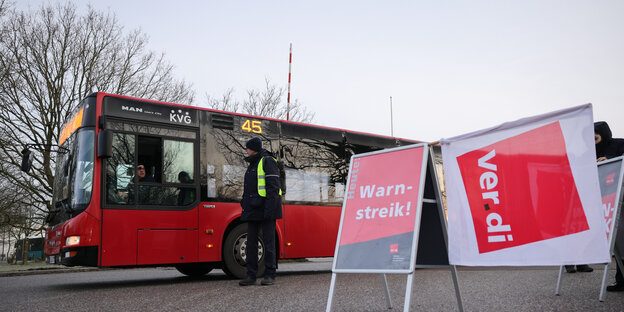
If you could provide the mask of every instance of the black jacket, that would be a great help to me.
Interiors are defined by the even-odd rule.
[[[604,157],[608,158],[612,158],[620,156],[624,154],[624,139],[616,138],[612,138],[612,133],[607,123],[603,121],[599,121],[594,123],[595,133],[600,135],[602,139],[600,143],[596,144],[596,154],[597,158]]]
[[[258,154],[244,159],[250,163],[245,174],[244,181],[244,190],[241,202],[242,209],[241,220],[246,221],[273,220],[282,218],[281,198],[279,194],[280,185],[279,176],[279,170],[276,162],[273,158],[271,153],[263,149]],[[265,178],[267,195],[266,198],[259,196],[257,189],[257,172],[258,162],[264,157],[263,168],[266,176]]]

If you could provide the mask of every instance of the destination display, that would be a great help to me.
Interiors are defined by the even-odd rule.
[[[141,120],[187,126],[198,126],[198,110],[179,106],[166,105],[123,98],[106,96],[103,100],[103,105],[102,107],[104,115],[125,118],[137,119]]]

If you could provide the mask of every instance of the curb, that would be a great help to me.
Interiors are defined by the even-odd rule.
[[[84,272],[100,270],[99,268],[71,268],[43,268],[23,270],[0,272],[0,278],[4,277],[21,276],[35,275],[48,274],[63,273]]]

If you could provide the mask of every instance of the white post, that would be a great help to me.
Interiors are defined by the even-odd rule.
[[[391,134],[392,138],[394,136],[393,133],[393,115],[392,100],[392,96],[390,96],[390,105],[391,121]]]
[[[557,282],[555,294],[556,295],[558,296],[559,294],[561,284],[561,280],[564,266],[562,266],[564,265],[560,266],[559,271]]]
[[[326,312],[330,312],[332,308],[333,295],[334,293],[336,277],[336,273],[332,273],[332,278],[331,280],[329,293],[328,300],[326,308]]]
[[[606,283],[607,273],[609,265],[609,263],[606,263],[604,269],[603,276],[600,293],[599,297],[599,301],[602,302],[604,301],[604,294],[606,287]]]
[[[414,272],[410,272],[407,277],[407,282],[405,295],[404,306],[403,312],[408,312],[411,304],[411,296]]]
[[[290,43],[289,63],[288,85],[287,102],[287,113],[286,120],[289,120],[290,106],[291,78],[291,74],[292,54],[292,43]]]
[[[456,266],[451,264],[450,269],[451,267],[451,272],[454,285],[456,294],[456,299],[458,304],[458,308],[460,312],[463,312],[463,305],[459,286],[457,276]]]

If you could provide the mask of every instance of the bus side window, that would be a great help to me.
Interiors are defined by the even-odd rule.
[[[185,206],[194,202],[196,198],[196,191],[192,184],[195,184],[194,165],[194,143],[174,140],[163,140],[163,176],[166,183],[178,183],[183,185],[176,188],[176,200],[174,205],[181,206]]]
[[[131,184],[131,194],[136,189],[137,200],[139,205],[153,205],[159,202],[157,198],[159,194],[158,189],[154,184],[161,182],[161,165],[162,161],[161,142],[161,138],[155,137],[151,137],[139,135],[137,138],[137,160],[136,167]],[[140,166],[145,170],[137,170]]]
[[[163,141],[163,172],[164,182],[171,183],[175,183],[190,184],[194,183],[194,144],[191,142],[168,140],[167,139]]]
[[[285,200],[290,201],[299,201],[321,203],[336,203],[342,201],[344,194],[344,178],[345,164],[343,159],[344,147],[338,142],[333,142],[320,139],[308,139],[284,136],[282,138],[281,159],[284,163],[286,174],[286,193]]]
[[[106,184],[107,203],[112,204],[130,204],[135,201],[129,196],[130,192],[129,188],[133,173],[134,163],[135,139],[134,135],[115,133],[113,136],[113,156],[107,159]]]
[[[138,181],[138,205],[181,206],[185,206],[194,202],[196,198],[194,160],[194,142],[183,141],[153,137],[139,136],[138,147],[138,165],[144,165],[147,170],[146,177]]]
[[[137,165],[143,165],[146,171],[146,175],[143,179],[138,179],[138,183],[145,182],[155,182],[160,183],[162,180],[162,142],[161,138],[142,136],[139,135],[137,144],[138,146],[138,161]]]

